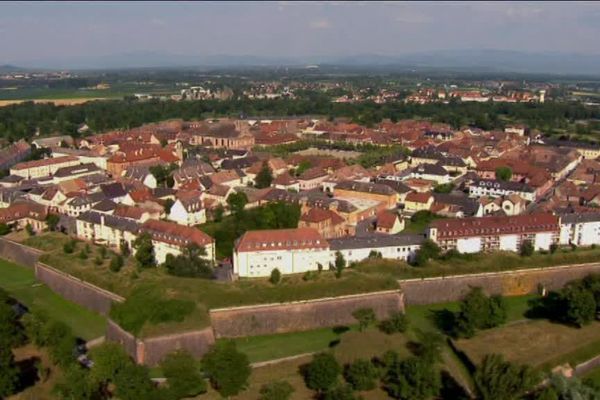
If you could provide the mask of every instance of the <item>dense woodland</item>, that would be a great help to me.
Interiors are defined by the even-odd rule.
[[[434,121],[447,123],[456,128],[466,125],[473,125],[485,129],[501,128],[508,123],[521,122],[550,134],[572,128],[578,120],[600,120],[600,108],[587,107],[579,103],[548,102],[543,104],[473,103],[427,104],[423,105],[398,103],[378,104],[372,102],[354,103],[333,103],[325,93],[307,92],[300,99],[259,100],[237,99],[224,101],[212,100],[187,102],[161,101],[141,102],[130,98],[116,101],[98,101],[72,106],[58,106],[51,104],[36,104],[29,102],[0,108],[0,135],[10,141],[32,137],[38,128],[42,135],[57,133],[77,135],[77,127],[84,122],[95,132],[121,128],[130,128],[151,122],[174,118],[189,120],[221,116],[294,116],[317,115],[329,118],[345,117],[359,123],[371,126],[387,118],[395,121],[407,118],[428,118]],[[588,125],[579,129],[584,133],[587,128],[590,132],[595,128]]]

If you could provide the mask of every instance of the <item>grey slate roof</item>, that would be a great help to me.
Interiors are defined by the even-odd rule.
[[[403,234],[389,235],[381,234],[377,235],[373,235],[356,237],[348,237],[333,239],[327,239],[330,245],[330,249],[335,251],[339,250],[367,248],[388,247],[419,245],[425,240],[424,235],[412,234]]]
[[[54,177],[68,177],[72,175],[77,175],[83,173],[90,173],[97,172],[101,171],[99,167],[92,163],[84,164],[66,167],[60,168],[54,173]]]
[[[337,184],[335,188],[337,189],[368,193],[373,193],[377,194],[390,195],[395,194],[395,191],[389,186],[377,183],[363,182],[349,181],[345,181]]]
[[[88,211],[82,214],[77,218],[83,221],[95,224],[101,224],[102,219],[104,219],[104,225],[123,231],[128,231],[133,233],[137,233],[140,228],[140,224],[130,219],[111,215],[102,213],[95,211]]]
[[[564,214],[560,215],[562,225],[563,224],[573,224],[591,222],[600,222],[600,212],[596,213],[580,213]]]

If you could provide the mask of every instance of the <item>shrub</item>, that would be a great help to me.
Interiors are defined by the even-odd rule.
[[[71,240],[69,241],[63,245],[63,252],[66,254],[72,254],[74,251],[76,246],[76,242],[73,240]]]
[[[524,257],[528,257],[534,254],[534,247],[532,242],[529,240],[525,240],[521,245],[519,254]]]
[[[3,236],[11,232],[11,227],[5,223],[0,223],[0,236]]]
[[[88,253],[83,249],[79,252],[78,256],[81,260],[85,260],[88,259]]]
[[[25,227],[25,229],[26,233],[30,236],[34,236],[35,234],[35,232],[31,224],[28,223]]]
[[[408,327],[408,320],[407,315],[401,312],[398,312],[391,315],[388,319],[381,322],[379,326],[380,330],[387,334],[391,334],[396,333],[405,332]]]
[[[102,265],[104,261],[104,259],[99,255],[94,258],[94,264],[98,266]]]
[[[276,381],[266,384],[262,385],[260,389],[260,396],[259,400],[288,400],[291,396],[294,391],[293,386],[289,382],[285,381]]]
[[[317,273],[314,271],[306,271],[302,278],[304,282],[305,281],[309,281],[316,280],[318,277],[318,273]]]
[[[278,284],[281,280],[281,272],[279,271],[280,270],[276,268],[274,269],[273,269],[270,275],[269,281],[273,284]]]
[[[160,365],[169,386],[168,390],[171,398],[177,399],[193,397],[207,391],[206,383],[196,365],[196,362],[192,355],[187,352],[181,350],[169,354],[161,361]]]
[[[113,272],[119,272],[122,268],[124,264],[124,261],[122,256],[117,254],[115,256],[114,254],[109,265],[109,269]]]

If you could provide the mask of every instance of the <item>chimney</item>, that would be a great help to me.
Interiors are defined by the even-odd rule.
[[[100,219],[101,226],[104,226],[105,223],[104,216],[102,213]]]

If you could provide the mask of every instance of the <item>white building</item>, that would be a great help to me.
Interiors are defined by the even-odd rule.
[[[319,265],[326,270],[331,259],[328,243],[317,230],[310,228],[297,228],[292,229],[248,231],[238,239],[234,251],[233,261],[235,274],[241,277],[268,277],[276,267],[282,274],[303,273],[307,271],[315,271],[319,269]]]
[[[583,214],[565,214],[560,217],[560,244],[564,245],[573,244],[580,246],[590,246],[594,244],[600,244],[600,213],[587,213]]]
[[[559,218],[551,214],[533,214],[516,216],[498,217],[464,218],[460,219],[444,219],[433,221],[427,231],[427,237],[435,242],[445,251],[454,249],[462,253],[474,253],[499,250],[517,252],[525,241],[531,242],[535,250],[548,250],[552,244],[559,242],[560,227]]]
[[[347,263],[358,262],[365,260],[374,252],[380,253],[382,258],[408,261],[412,260],[424,239],[423,235],[411,234],[388,235],[382,234],[359,237],[348,237],[329,240],[332,262],[335,258],[335,256],[338,251],[343,255]]]
[[[192,226],[204,223],[206,222],[206,211],[203,207],[199,191],[196,195],[190,196],[182,196],[175,201],[170,210],[168,215],[168,219],[181,225]]]

